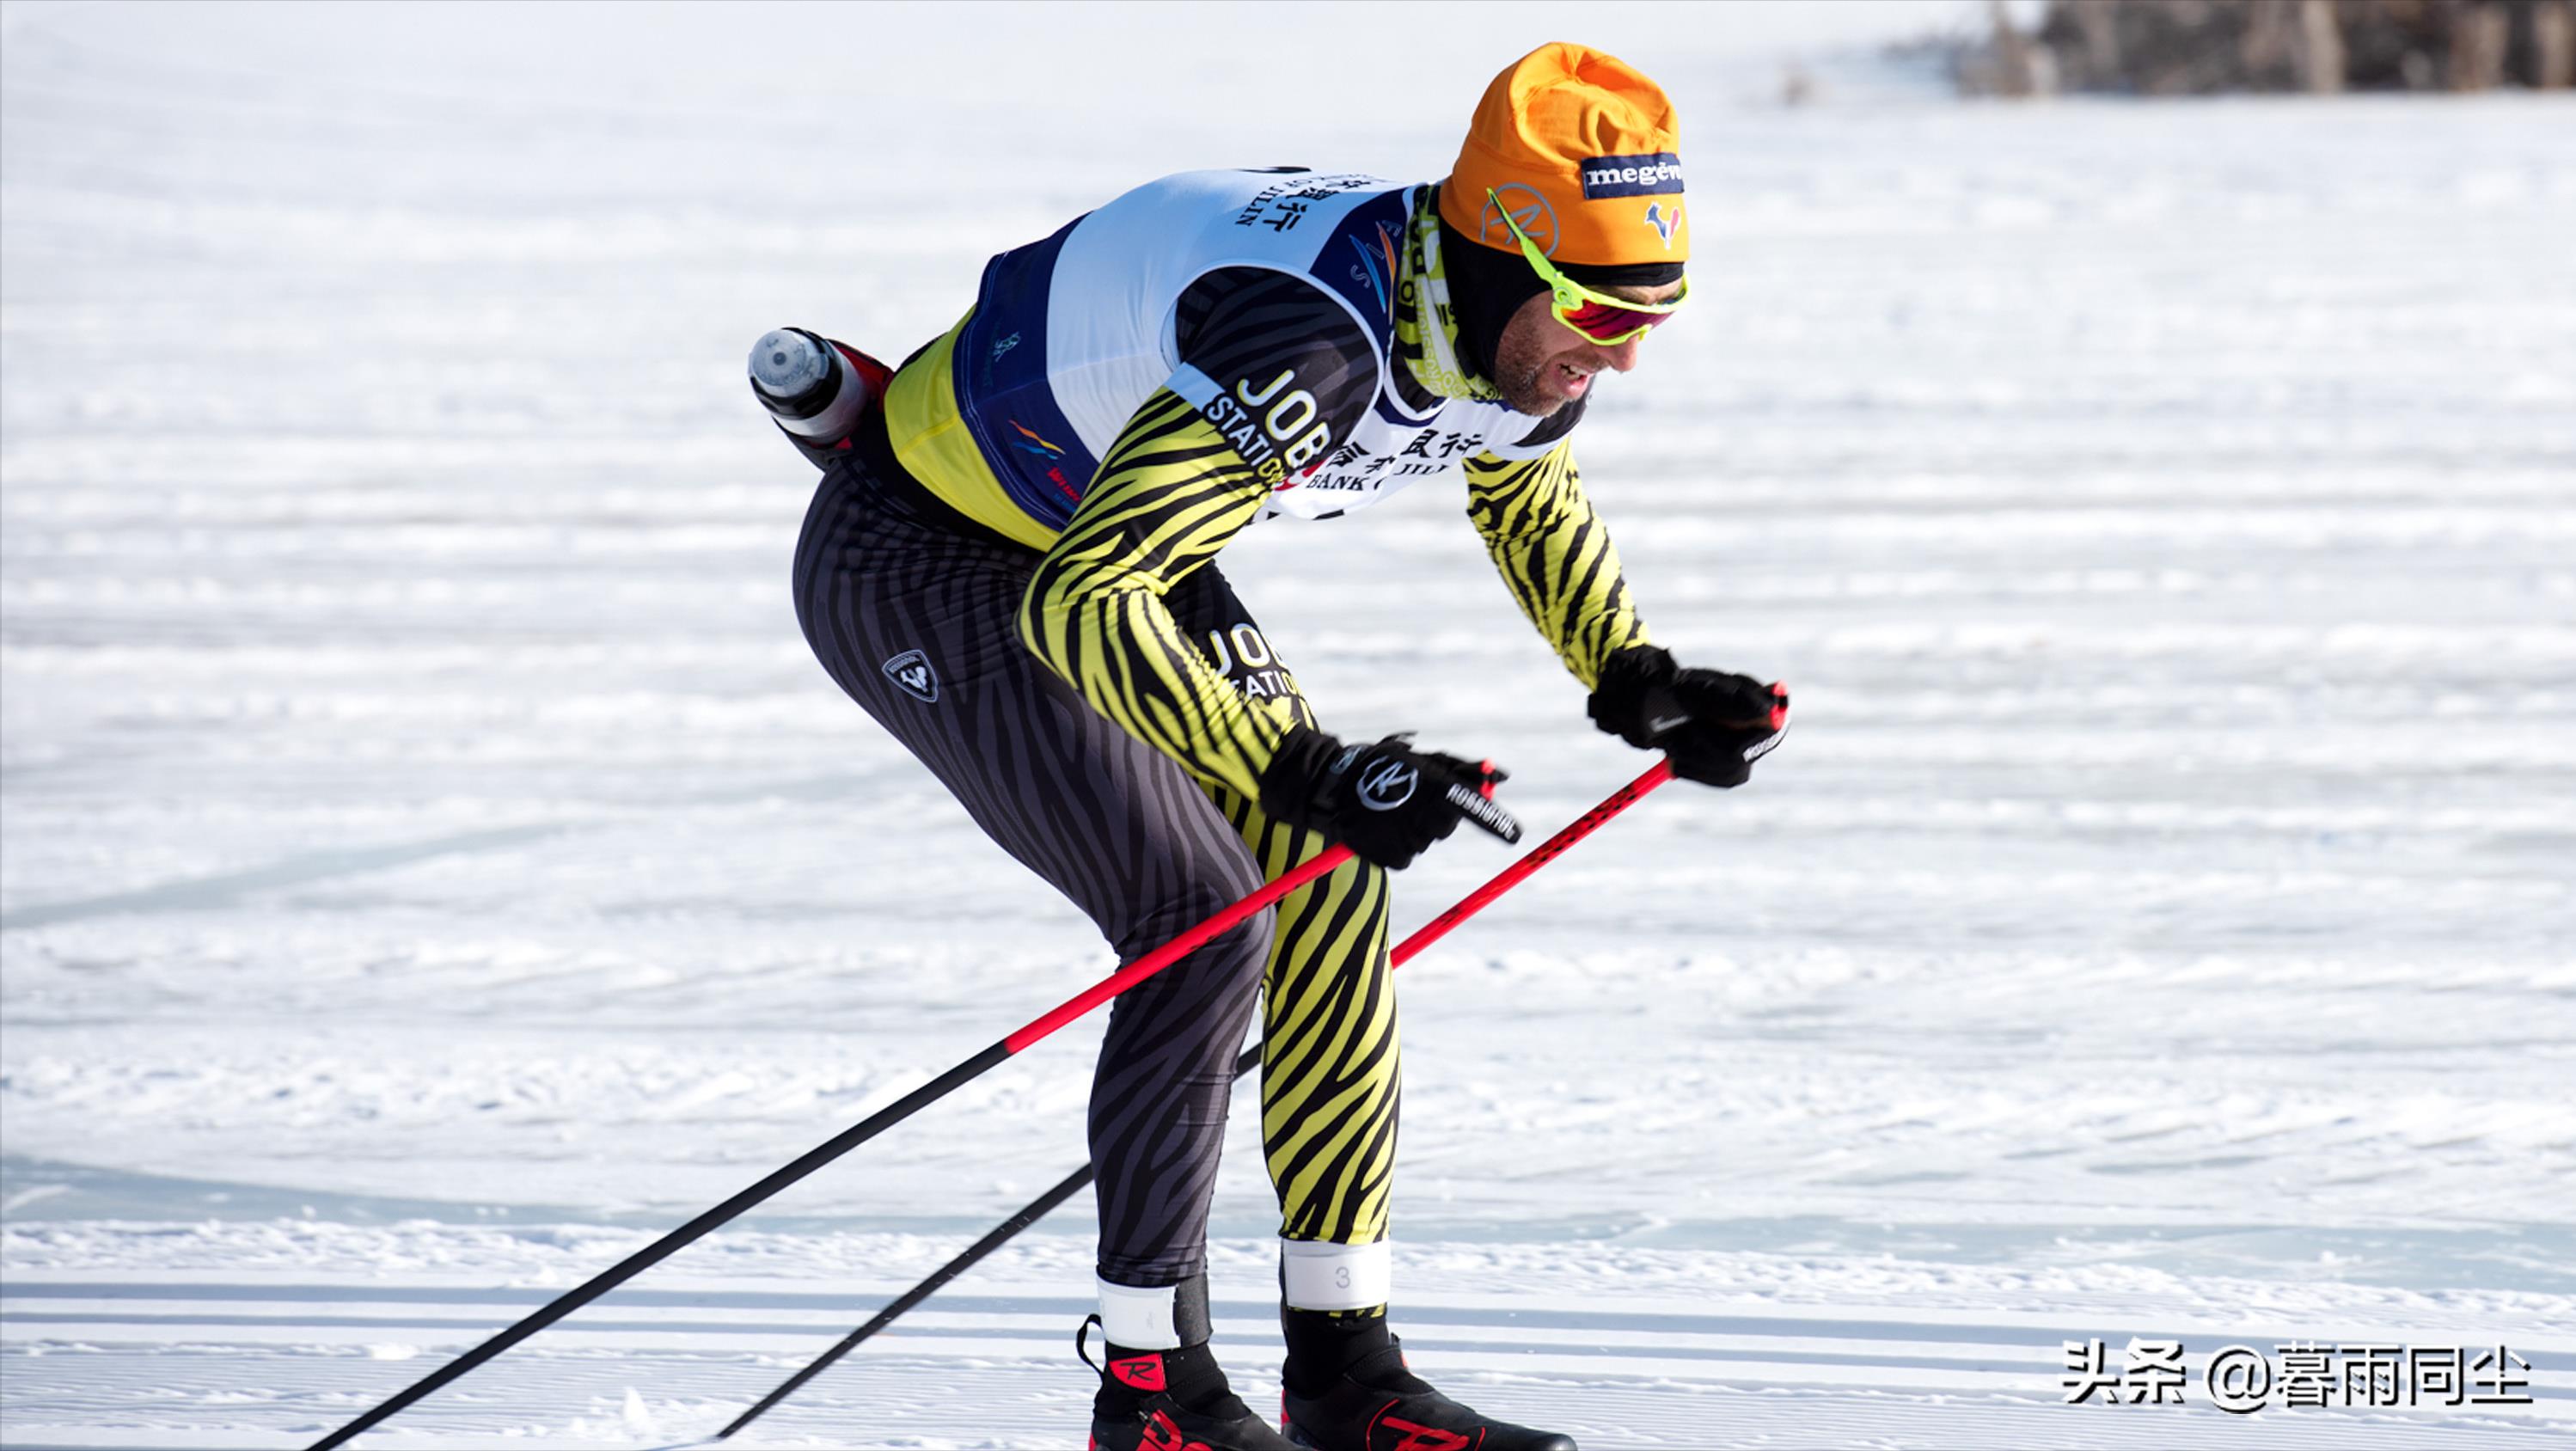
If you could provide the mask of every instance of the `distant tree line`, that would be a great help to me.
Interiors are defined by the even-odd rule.
[[[2161,96],[2252,92],[2328,94],[2349,90],[2481,91],[2510,86],[2557,90],[2576,86],[2576,0],[2050,0],[2033,30],[2017,27],[2002,0],[1990,0],[1987,34],[1934,42],[1963,93],[2012,96],[2081,92]]]

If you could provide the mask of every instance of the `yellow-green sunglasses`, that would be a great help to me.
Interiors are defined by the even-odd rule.
[[[1598,346],[1614,346],[1639,337],[1669,319],[1687,298],[1689,286],[1687,277],[1682,278],[1681,290],[1669,303],[1647,304],[1608,296],[1589,289],[1558,271],[1523,229],[1493,188],[1488,188],[1488,200],[1505,222],[1529,263],[1552,290],[1551,313],[1560,323]]]

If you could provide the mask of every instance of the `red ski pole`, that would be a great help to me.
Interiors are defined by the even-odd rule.
[[[1094,1170],[1086,1164],[979,1239],[765,1396],[710,1439],[727,1440],[865,1341],[1091,1183]],[[1391,963],[1398,967],[1673,776],[1668,762],[1661,761],[1408,937],[1391,954]],[[1261,1047],[1256,1044],[1239,1057],[1234,1073],[1238,1079],[1260,1062]]]
[[[1616,792],[1407,938],[1392,952],[1392,963],[1399,965],[1433,943],[1534,872],[1543,867],[1651,791],[1671,780],[1673,773],[1668,760],[1661,761]]]
[[[1336,846],[1298,866],[949,1070],[563,1295],[313,1445],[309,1451],[331,1451],[552,1324],[1020,1052],[1095,1007],[1174,963],[1192,950],[1352,858],[1348,847]]]

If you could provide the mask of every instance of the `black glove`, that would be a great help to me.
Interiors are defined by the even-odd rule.
[[[1491,799],[1491,792],[1508,774],[1492,764],[1411,749],[1409,734],[1392,735],[1372,745],[1346,745],[1327,733],[1294,725],[1261,781],[1260,804],[1270,816],[1323,832],[1369,862],[1401,870],[1432,843],[1451,835],[1460,819],[1470,821],[1507,843],[1517,843],[1522,832],[1517,819]]]
[[[1603,731],[1619,736],[1635,747],[1665,750],[1676,776],[1714,786],[1733,787],[1748,781],[1752,763],[1778,744],[1787,727],[1789,698],[1785,685],[1765,685],[1745,675],[1678,667],[1668,652],[1654,646],[1631,646],[1610,657],[1587,707],[1590,716]]]

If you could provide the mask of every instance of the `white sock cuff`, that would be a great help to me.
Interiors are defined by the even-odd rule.
[[[1110,1343],[1126,1349],[1153,1350],[1177,1349],[1182,1343],[1177,1329],[1175,1307],[1178,1287],[1135,1287],[1116,1284],[1103,1278],[1097,1280],[1103,1332]]]
[[[1292,1308],[1308,1310],[1350,1310],[1371,1308],[1391,1301],[1391,1244],[1386,1240],[1357,1245],[1282,1239],[1283,1300]]]

